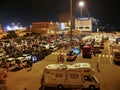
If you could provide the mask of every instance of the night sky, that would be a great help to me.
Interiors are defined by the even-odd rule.
[[[11,24],[12,22],[16,23],[20,22],[23,25],[29,25],[33,22],[42,21],[58,21],[58,17],[59,13],[64,12],[69,12],[70,10],[70,0],[0,0],[0,23],[3,27],[4,26],[8,24]],[[113,25],[120,25],[120,21],[119,4],[116,0],[115,1],[107,0],[84,0],[85,2],[85,6],[83,8],[83,17],[89,17],[87,16],[93,17],[99,19],[102,24],[104,25],[108,24]],[[80,6],[78,4],[80,0],[72,0],[73,2],[73,14],[76,18],[79,17],[80,17]]]

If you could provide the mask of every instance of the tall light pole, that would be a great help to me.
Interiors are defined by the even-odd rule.
[[[70,0],[70,47],[72,47],[72,0]]]
[[[79,5],[81,8],[81,33],[82,31],[82,7],[84,6],[84,2],[82,0],[81,2],[80,0]]]

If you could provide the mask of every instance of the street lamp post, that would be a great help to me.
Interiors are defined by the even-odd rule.
[[[70,0],[70,49],[72,46],[72,0]]]
[[[80,0],[79,5],[81,8],[81,33],[82,31],[82,7],[84,6],[84,2],[82,0],[81,2]]]

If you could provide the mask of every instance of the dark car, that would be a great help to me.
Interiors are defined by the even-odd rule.
[[[76,54],[72,51],[68,51],[67,54],[67,59],[66,57],[67,61],[73,61],[77,58],[77,54]]]
[[[32,61],[35,62],[39,61],[45,58],[46,54],[43,52],[34,52],[31,56]]]

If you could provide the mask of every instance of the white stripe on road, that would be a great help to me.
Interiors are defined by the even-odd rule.
[[[63,54],[66,55],[66,53]]]
[[[107,57],[108,59],[108,57],[112,58],[114,56],[110,55],[111,56],[107,55],[103,55],[99,54],[98,57]],[[60,52],[54,52],[50,54],[54,55],[59,55],[60,53]],[[77,56],[82,56],[82,53],[81,53]],[[66,55],[66,53],[62,53],[61,54]]]
[[[96,62],[100,62],[100,59],[101,55],[99,53],[98,61]]]
[[[113,57],[111,54],[110,57]]]
[[[99,56],[100,57],[101,57],[100,53]]]
[[[114,57],[111,55],[102,55],[100,54],[97,56],[102,57]]]
[[[102,57],[105,57],[105,55],[102,55]]]
[[[108,57],[108,55],[105,56]]]
[[[55,52],[51,53],[51,54],[55,54],[53,53]]]
[[[50,54],[54,55],[59,55],[60,53],[60,52],[54,52]],[[62,53],[61,54],[66,55],[66,53]]]
[[[110,47],[110,42],[108,40],[108,54],[110,55],[110,59],[108,60],[110,60],[110,64],[112,64],[112,58],[110,52],[111,54],[110,50],[109,45]]]

